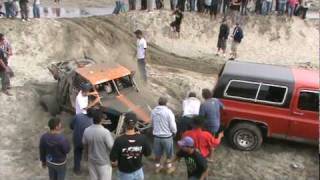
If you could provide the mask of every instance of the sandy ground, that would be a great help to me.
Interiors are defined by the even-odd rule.
[[[130,13],[126,15],[107,17],[96,17],[80,19],[43,19],[26,23],[16,21],[0,19],[0,32],[4,32],[12,43],[15,55],[12,59],[11,63],[16,75],[13,80],[12,98],[0,94],[1,109],[0,114],[0,126],[4,128],[0,132],[0,179],[15,180],[28,180],[47,179],[47,171],[40,168],[38,156],[38,141],[41,134],[46,131],[46,125],[49,115],[42,111],[38,103],[40,95],[52,92],[54,88],[54,81],[46,69],[47,63],[83,56],[84,53],[100,62],[116,61],[132,69],[136,68],[134,53],[135,39],[131,31],[137,28],[143,29],[149,42],[148,59],[148,73],[151,80],[146,89],[157,95],[166,93],[170,98],[170,107],[174,108],[176,113],[180,111],[180,102],[190,90],[199,92],[201,88],[214,86],[219,68],[225,60],[214,56],[217,33],[217,21],[210,21],[206,18],[187,14],[183,27],[190,26],[182,29],[181,39],[170,39],[167,24],[171,21],[168,11],[150,13],[145,17],[140,13]],[[319,179],[319,168],[318,151],[316,147],[301,144],[275,140],[266,140],[261,149],[255,152],[242,152],[231,149],[225,142],[215,152],[215,162],[210,165],[210,179]],[[278,24],[267,31],[260,32],[266,20],[259,18],[249,18],[244,26],[246,37],[240,49],[240,56],[252,61],[293,66],[299,66],[306,65],[310,68],[320,68],[317,59],[317,48],[319,39],[315,23],[309,21],[305,22],[295,18],[294,22],[276,21],[272,17],[270,22]],[[145,160],[146,179],[186,179],[186,171],[183,161],[179,163],[178,169],[174,176],[152,174],[152,161]],[[86,174],[80,177],[72,176],[72,152],[68,158],[68,179],[86,179]],[[71,141],[71,133],[67,126],[70,120],[70,115],[62,112],[61,117],[64,122],[66,134]],[[276,40],[270,41],[273,33],[277,34],[277,26],[279,35]],[[284,34],[289,26],[292,37]],[[293,169],[292,164],[297,164],[299,168]],[[197,22],[192,25],[191,21]]]

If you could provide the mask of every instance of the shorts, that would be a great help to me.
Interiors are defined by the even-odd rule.
[[[226,50],[226,42],[227,40],[223,38],[219,38],[218,41],[217,47],[222,49],[225,50]]]
[[[166,138],[164,138],[154,137],[153,147],[154,149],[154,153],[156,157],[161,158],[164,152],[166,153],[166,155],[167,159],[171,159],[174,155],[174,150],[173,139],[172,137]]]
[[[171,25],[169,26],[174,27],[176,32],[180,32],[180,23],[179,23],[175,21],[169,24]]]
[[[231,48],[232,53],[233,52],[237,52],[237,49],[240,43],[235,41],[232,41]]]

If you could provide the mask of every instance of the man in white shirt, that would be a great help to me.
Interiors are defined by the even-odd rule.
[[[179,122],[179,132],[178,134],[179,136],[186,131],[192,129],[193,120],[192,118],[199,115],[199,113],[201,102],[196,96],[196,93],[192,92],[190,92],[188,96],[189,97],[185,99],[182,104],[183,112],[182,117]]]
[[[195,116],[199,114],[199,111],[201,103],[199,99],[197,98],[195,93],[194,92],[190,92],[188,96],[188,98],[186,98],[183,102],[182,107],[183,105],[183,116],[191,117]]]
[[[145,61],[146,55],[147,43],[145,39],[144,39],[142,35],[142,31],[141,30],[137,30],[134,32],[137,38],[137,52],[138,68],[140,72],[140,76],[144,81],[145,82],[147,81],[146,64],[146,59]]]
[[[96,104],[100,102],[100,99],[97,93],[95,92],[91,92],[90,94],[91,86],[91,85],[87,83],[84,83],[80,85],[81,89],[78,94],[76,98],[75,107],[76,114],[81,114],[79,113],[86,114],[87,114],[87,109],[92,107],[96,105]],[[90,95],[95,96],[95,100],[93,102],[89,103],[89,97]]]

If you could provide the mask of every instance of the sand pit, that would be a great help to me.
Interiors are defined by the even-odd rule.
[[[204,87],[213,88],[219,70],[225,59],[214,57],[217,32],[217,21],[211,22],[206,18],[186,14],[186,21],[183,27],[190,25],[189,29],[183,29],[181,40],[170,39],[167,25],[170,21],[169,11],[151,12],[144,18],[145,13],[130,13],[126,15],[107,17],[96,17],[76,19],[43,19],[26,23],[1,19],[0,32],[4,32],[12,43],[15,54],[11,63],[16,73],[16,77],[12,79],[14,96],[10,97],[0,94],[1,109],[0,114],[0,126],[4,128],[0,133],[1,140],[0,147],[0,179],[29,180],[47,179],[47,170],[40,168],[38,154],[38,141],[41,134],[46,131],[46,125],[49,115],[42,110],[38,103],[40,95],[54,90],[54,80],[45,67],[51,62],[81,57],[84,53],[99,62],[115,61],[136,70],[134,54],[135,40],[132,31],[137,28],[143,29],[150,43],[148,65],[148,74],[151,80],[146,89],[155,95],[166,94],[170,97],[170,107],[174,108],[176,113],[180,112],[180,102],[189,90],[194,90],[198,92]],[[316,147],[295,143],[273,140],[267,140],[259,151],[253,152],[242,152],[234,150],[224,143],[215,153],[214,163],[210,165],[210,179],[319,179],[319,171],[318,151]],[[299,66],[307,64],[308,68],[320,68],[317,59],[317,44],[319,39],[315,23],[296,19],[292,22],[276,21],[272,16],[270,23],[276,22],[276,26],[268,29],[263,36],[259,30],[263,26],[259,18],[249,18],[245,27],[246,39],[240,52],[240,57],[246,60],[293,66]],[[146,160],[145,170],[147,179],[185,179],[186,173],[183,161],[179,163],[179,168],[174,176],[152,174],[152,161]],[[68,158],[68,180],[86,179],[87,172],[82,176],[74,176],[72,172],[72,152]],[[71,131],[67,128],[71,116],[63,112],[60,116],[64,121],[65,132],[71,141]],[[277,40],[269,41],[273,33],[277,33],[277,27],[279,35]],[[286,37],[285,30],[290,26],[291,36]],[[293,169],[291,164],[299,164],[299,169]],[[261,51],[264,47],[268,51]],[[160,17],[164,23],[159,22]],[[191,21],[197,22],[192,25]]]

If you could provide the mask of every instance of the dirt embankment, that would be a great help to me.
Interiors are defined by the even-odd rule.
[[[130,13],[126,15],[107,17],[95,17],[79,19],[43,19],[26,23],[1,19],[0,32],[4,32],[12,43],[15,55],[10,62],[16,74],[13,80],[12,98],[1,94],[0,125],[3,129],[0,133],[0,179],[21,180],[47,179],[47,171],[39,168],[38,149],[39,136],[44,132],[49,115],[43,112],[38,104],[39,96],[53,88],[53,79],[45,67],[51,62],[81,57],[85,54],[100,62],[115,61],[134,69],[136,68],[135,53],[135,39],[132,33],[135,29],[140,28],[145,31],[149,46],[148,70],[151,80],[147,88],[157,96],[161,94],[168,94],[170,98],[170,106],[179,111],[181,101],[190,89],[199,92],[202,87],[212,87],[216,78],[215,74],[225,60],[213,56],[218,23],[196,15],[186,14],[186,20],[183,25],[182,38],[178,40],[169,38],[168,24],[171,19],[167,11],[149,13],[147,17],[141,13]],[[210,179],[319,179],[319,162],[316,148],[300,144],[277,141],[267,141],[259,151],[246,153],[234,150],[224,144],[215,152],[214,163],[210,165]],[[292,65],[310,62],[314,68],[318,67],[314,48],[318,40],[318,33],[314,33],[317,29],[312,22],[305,22],[298,19],[291,23],[287,22],[277,21],[272,17],[271,22],[278,23],[279,33],[278,39],[273,41],[267,41],[275,30],[267,30],[264,36],[258,30],[262,26],[260,17],[248,20],[245,30],[246,38],[243,43],[243,47],[249,49],[240,49],[240,57],[254,57],[252,61]],[[156,176],[152,173],[153,163],[147,159],[145,169],[147,179],[186,179],[186,169],[181,161],[175,176]],[[86,174],[80,177],[72,176],[72,152],[68,159],[68,179],[86,179]],[[61,114],[66,128],[65,132],[70,140],[71,133],[67,126],[69,115]],[[293,35],[288,37],[283,34],[289,25],[293,26],[289,29]],[[291,164],[299,164],[299,169],[293,169]],[[301,29],[305,37],[300,34]],[[270,57],[271,61],[263,56]],[[283,59],[276,56],[280,54]],[[268,51],[263,51],[263,46]],[[284,49],[281,54],[279,49]]]
[[[276,64],[294,66],[306,66],[319,68],[318,53],[319,40],[318,21],[304,21],[299,18],[295,18],[291,21],[283,17],[271,16],[249,16],[242,19],[242,26],[244,33],[244,38],[239,47],[239,60],[243,61],[258,62],[270,64]],[[135,29],[141,29],[145,31],[148,40],[170,52],[187,57],[192,57],[197,59],[206,58],[213,59],[216,52],[216,47],[221,17],[214,20],[210,19],[208,15],[206,16],[195,13],[186,12],[182,22],[180,39],[172,38],[173,34],[170,30],[169,24],[174,18],[169,11],[156,11],[150,13],[146,16],[141,13],[130,13],[118,16],[112,20],[119,22],[132,31]],[[229,17],[228,21],[230,28],[231,35],[234,25]],[[227,51],[230,53],[231,39],[228,40]]]

